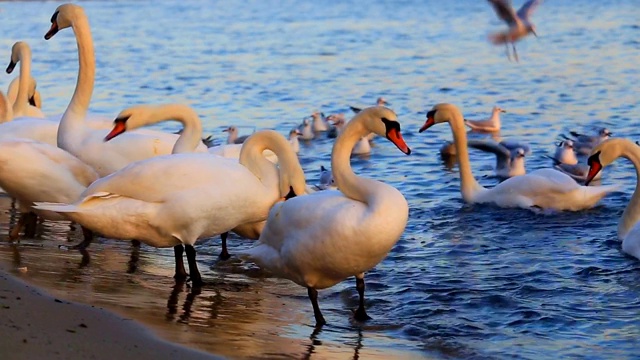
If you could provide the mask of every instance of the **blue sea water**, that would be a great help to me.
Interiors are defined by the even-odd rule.
[[[449,168],[438,157],[438,147],[452,136],[445,124],[418,135],[427,110],[440,101],[458,104],[468,118],[486,117],[494,104],[504,108],[502,138],[528,142],[534,152],[527,159],[527,170],[547,167],[559,135],[572,130],[591,132],[604,125],[618,137],[640,139],[636,125],[640,110],[637,86],[640,82],[640,0],[544,1],[533,17],[539,36],[518,43],[519,63],[507,61],[503,47],[490,45],[486,34],[504,28],[486,1],[308,1],[243,0],[231,2],[201,1],[82,1],[92,27],[97,63],[92,111],[110,116],[133,104],[186,103],[198,110],[206,133],[223,142],[222,129],[231,124],[275,129],[284,134],[314,110],[349,114],[349,105],[367,106],[383,95],[399,116],[404,137],[414,153],[407,157],[378,137],[370,157],[353,159],[355,173],[396,185],[409,201],[410,218],[405,232],[387,258],[367,275],[367,306],[371,321],[362,325],[349,320],[358,300],[353,279],[320,293],[320,303],[329,324],[316,332],[305,290],[284,280],[267,278],[257,269],[238,260],[218,261],[219,239],[204,240],[198,247],[199,265],[205,277],[215,284],[197,292],[172,287],[172,251],[143,247],[139,254],[132,253],[128,243],[100,240],[89,248],[91,263],[82,263],[79,254],[58,250],[57,245],[68,239],[66,225],[44,223],[41,238],[24,240],[19,246],[0,245],[1,261],[30,268],[26,279],[76,300],[104,306],[150,325],[166,338],[233,358],[456,358],[539,359],[543,358],[618,359],[636,358],[640,326],[640,262],[621,252],[615,226],[636,185],[632,164],[622,159],[606,169],[601,182],[621,184],[620,191],[611,194],[593,209],[577,213],[545,213],[464,204],[460,197],[457,167]],[[9,61],[11,45],[20,39],[30,43],[33,53],[33,73],[43,97],[43,110],[50,115],[63,112],[71,96],[77,73],[77,50],[72,32],[64,29],[50,41],[42,40],[58,2],[4,2],[0,4],[0,60]],[[303,144],[299,156],[310,183],[315,183],[321,165],[329,166],[332,140],[323,138]],[[472,150],[471,159],[475,176],[484,185],[494,185],[492,156]],[[3,201],[2,231],[6,230],[13,215],[8,198]],[[250,247],[253,242],[231,238],[230,253]],[[167,122],[160,127],[175,131],[179,125]],[[0,76],[3,90],[12,76]]]

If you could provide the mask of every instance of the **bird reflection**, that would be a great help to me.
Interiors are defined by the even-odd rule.
[[[140,251],[140,246],[139,241],[137,244],[132,241],[132,249],[129,261],[128,262],[127,272],[128,274],[132,274],[136,272],[138,268],[139,263]]]
[[[306,360],[311,359],[313,354],[316,353],[316,346],[323,346],[322,341],[318,339],[323,330],[323,326],[316,326],[310,336],[311,343],[307,347],[307,351],[302,358]],[[362,328],[356,326],[357,332],[357,336],[352,359],[354,360],[358,360],[360,355],[359,352],[363,346],[362,341],[363,339]]]
[[[185,288],[185,281],[176,282],[176,283],[173,287],[167,302],[167,312],[165,318],[168,321],[173,321],[178,313],[178,305],[180,293],[184,292]],[[192,287],[186,297],[182,307],[182,314],[179,315],[178,322],[184,323],[188,323],[190,318],[194,301],[197,296],[201,294],[201,289],[198,287]]]

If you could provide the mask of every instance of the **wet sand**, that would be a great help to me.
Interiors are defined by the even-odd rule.
[[[121,359],[131,358],[142,359],[217,359],[212,355],[172,344],[159,339],[142,326],[130,319],[120,317],[103,309],[71,302],[52,297],[8,274],[4,270],[0,272],[0,327],[2,335],[0,339],[0,358],[5,360],[32,359]]]

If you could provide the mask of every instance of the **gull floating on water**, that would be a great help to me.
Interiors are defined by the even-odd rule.
[[[506,113],[506,111],[498,106],[494,106],[492,110],[492,115],[488,119],[482,120],[469,120],[465,119],[465,124],[474,131],[485,132],[496,132],[500,131],[501,125],[500,117],[500,113]]]
[[[389,102],[388,103],[384,97],[379,97],[376,101],[376,105],[379,106],[389,106],[391,105]],[[355,113],[357,113],[361,111],[363,109],[361,108],[350,106],[350,109]]]
[[[568,175],[578,182],[584,183],[587,179],[589,168],[588,164],[579,164],[574,149],[574,142],[571,140],[561,141],[557,146],[554,157],[550,157],[554,162],[554,168]],[[602,171],[600,172],[593,178],[596,180],[600,179]]]
[[[488,37],[493,44],[505,44],[508,59],[511,60],[508,44],[512,44],[514,59],[519,61],[515,45],[516,42],[525,37],[530,33],[537,37],[534,24],[530,21],[530,17],[542,0],[529,0],[516,12],[513,7],[510,0],[488,0],[493,7],[498,17],[507,23],[509,28],[505,31],[493,33]]]

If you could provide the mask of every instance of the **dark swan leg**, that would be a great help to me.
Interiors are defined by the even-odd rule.
[[[230,257],[230,255],[227,248],[227,242],[228,232],[225,232],[220,235],[221,237],[221,245],[222,247],[220,255],[219,253],[219,258],[222,260],[228,260]]]
[[[183,282],[187,279],[187,274],[184,265],[183,258],[184,248],[182,244],[174,246],[175,266],[175,270],[174,279],[179,282]]]
[[[25,214],[24,215],[24,233],[25,237],[30,238],[34,238],[36,235],[36,231],[38,220],[38,216],[34,213],[30,212]]]
[[[204,285],[202,278],[198,270],[196,260],[196,253],[195,248],[191,245],[185,245],[185,249],[187,257],[189,269],[189,275],[191,279],[193,287],[200,287]]]
[[[309,287],[308,288],[308,296],[311,301],[313,307],[315,319],[316,321],[316,327],[320,327],[326,324],[326,322],[320,310],[318,303],[318,293],[316,289]]]
[[[9,239],[11,240],[15,240],[19,238],[20,234],[20,233],[25,226],[25,225],[27,218],[27,213],[22,213],[19,218],[17,222],[9,234]]]
[[[364,302],[364,297],[365,287],[364,276],[357,275],[356,278],[356,288],[358,292],[359,296],[359,306],[354,314],[354,318],[359,321],[365,321],[371,319],[367,314],[365,309]]]

